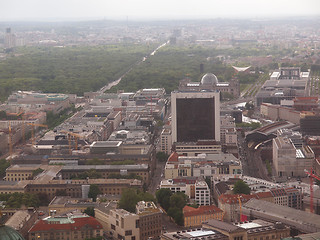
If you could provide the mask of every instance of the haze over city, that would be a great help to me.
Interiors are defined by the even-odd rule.
[[[84,0],[59,0],[53,1],[31,0],[22,1],[18,0],[1,0],[0,17],[0,21],[49,21],[106,19],[111,20],[125,20],[128,18],[131,20],[159,20],[190,19],[240,18],[279,18],[297,16],[320,16],[320,1],[316,0],[223,0],[186,0],[182,1],[178,0],[137,0],[133,1],[129,0],[94,0],[90,1]]]

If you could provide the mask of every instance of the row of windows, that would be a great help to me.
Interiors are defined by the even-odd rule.
[[[27,178],[8,178],[8,181],[16,181],[27,180]]]
[[[261,236],[262,237],[257,238],[259,237],[249,238],[247,239],[250,240],[265,240],[276,239],[276,235],[271,235],[273,236],[266,236],[265,238]],[[280,235],[281,237],[281,234]]]
[[[76,175],[78,174],[68,173],[64,173],[63,175],[63,179],[68,179],[72,176]],[[137,172],[129,172],[140,176],[145,176],[148,174],[144,172],[145,173]],[[112,173],[100,173],[104,176],[109,176],[109,174],[114,174]]]
[[[7,176],[28,176],[26,177],[33,175],[31,174],[7,174]]]
[[[161,231],[159,228],[158,230],[145,232],[146,233],[141,233],[141,236],[144,237],[149,237],[154,235],[158,235],[158,237],[161,233]]]

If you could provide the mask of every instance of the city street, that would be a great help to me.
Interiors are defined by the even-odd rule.
[[[148,192],[149,192],[154,195],[157,190],[157,188],[160,184],[160,181],[164,178],[160,176],[164,173],[165,162],[157,162],[157,164],[156,168],[154,172],[154,174],[155,175],[151,176],[150,186],[149,184]]]

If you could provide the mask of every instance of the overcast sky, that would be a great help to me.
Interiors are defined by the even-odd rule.
[[[109,19],[124,20],[127,18],[134,20],[165,19],[196,19],[203,18],[207,19],[222,18],[236,18],[275,17],[298,16],[320,16],[320,0],[0,0],[0,21],[24,21],[37,20],[41,21],[48,20],[52,21],[57,20],[64,20]]]

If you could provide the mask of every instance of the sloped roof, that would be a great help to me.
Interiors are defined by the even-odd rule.
[[[207,215],[217,213],[223,211],[221,209],[213,205],[209,206],[199,206],[198,208],[194,208],[189,206],[185,206],[183,209],[183,213],[185,217],[195,216],[202,215]]]
[[[245,67],[238,67],[232,66],[235,70],[239,72],[243,72],[249,69],[251,66]]]
[[[219,196],[219,201],[226,204],[239,204],[239,201],[238,196],[240,195],[241,202],[243,203],[248,201],[253,198],[257,198],[257,196],[255,195],[237,194],[223,194]]]
[[[93,229],[102,229],[102,225],[94,218],[90,216],[86,217],[73,218],[71,222],[67,223],[57,224],[52,224],[45,220],[41,220],[36,223],[29,231],[30,232],[46,231],[55,230],[67,230],[72,231],[79,230],[84,227],[87,226],[92,228]]]
[[[168,162],[178,162],[178,157],[179,155],[175,152],[171,153],[171,154],[168,159]]]
[[[213,227],[213,228],[218,230],[219,231],[231,232],[235,232],[241,230],[239,231],[244,231],[244,229],[235,225],[225,222],[213,219],[211,219],[206,222],[204,222],[204,224],[210,226],[208,227]]]

